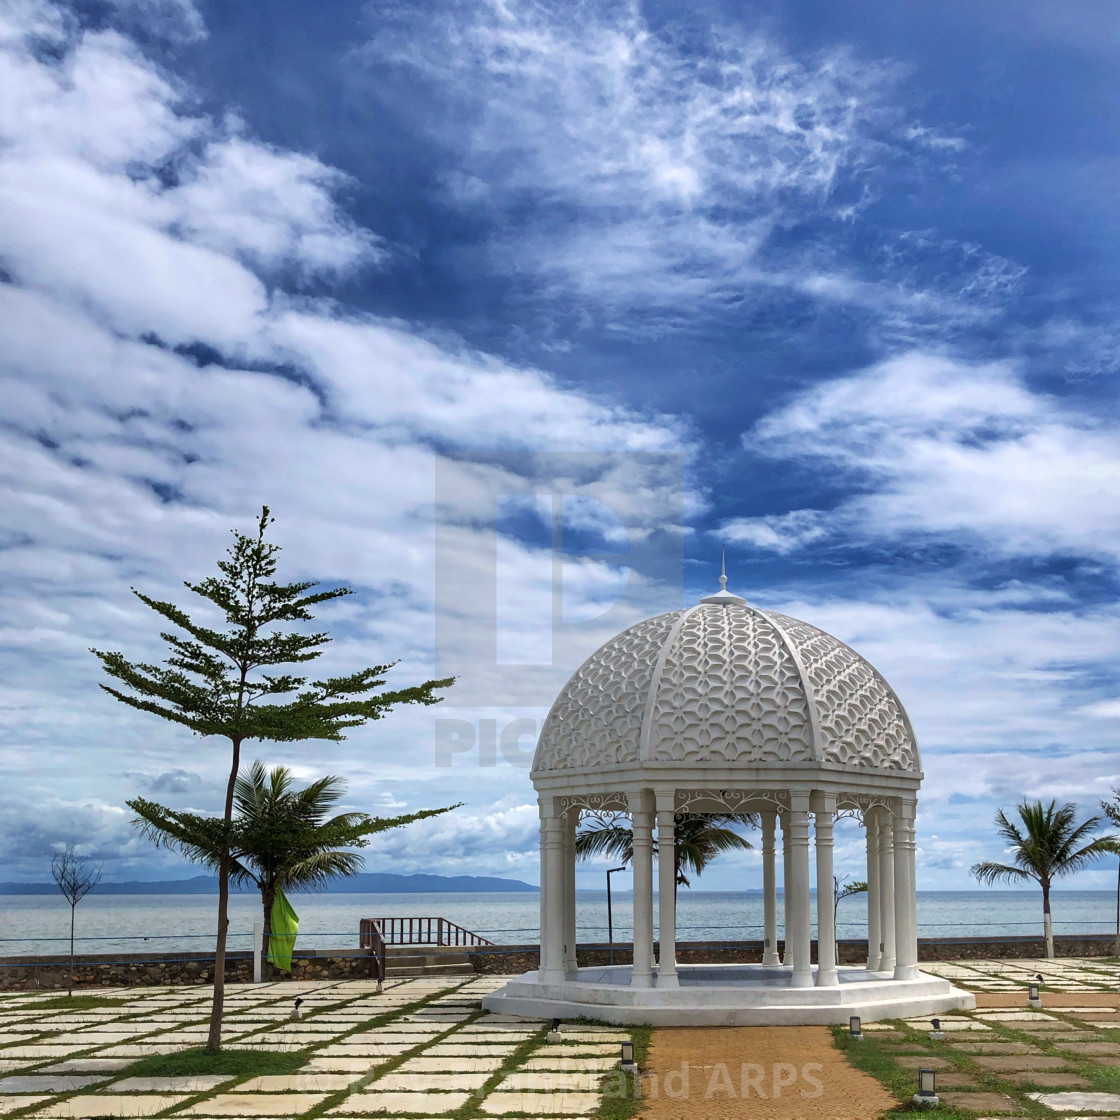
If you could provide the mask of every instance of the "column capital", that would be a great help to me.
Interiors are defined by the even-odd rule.
[[[671,790],[667,791],[663,790],[659,790],[654,792],[654,798],[655,808],[657,813],[670,812],[675,814],[676,804],[676,790]]]
[[[541,820],[558,819],[561,811],[560,806],[560,799],[552,796],[541,796],[538,800],[538,807]]]
[[[789,797],[790,801],[790,812],[795,813],[799,812],[806,813],[810,811],[810,793],[801,791],[790,791]]]
[[[835,814],[837,799],[835,794],[819,791],[814,791],[811,796],[811,810],[816,814]]]
[[[892,814],[896,819],[900,818],[905,821],[913,822],[916,817],[916,798],[912,797],[899,797],[891,799],[891,810]]]
[[[653,809],[653,797],[651,791],[642,789],[628,794],[627,798],[630,814],[647,813],[651,813]]]

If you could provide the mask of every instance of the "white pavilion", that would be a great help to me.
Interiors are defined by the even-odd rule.
[[[511,1014],[669,1025],[839,1023],[856,1013],[868,1019],[931,1014],[974,1005],[973,997],[917,967],[914,806],[922,777],[917,742],[905,709],[882,675],[848,646],[807,622],[757,607],[729,592],[721,575],[721,590],[687,609],[662,614],[634,625],[596,650],[563,687],[542,728],[532,772],[541,818],[541,949],[539,969],[512,980],[484,1000],[486,1008]],[[677,962],[674,860],[658,859],[655,902],[653,838],[662,852],[671,852],[679,813],[756,813],[761,823],[765,950],[760,964],[683,964]],[[633,828],[633,964],[579,968],[576,958],[575,834],[581,812],[628,812]],[[858,819],[866,829],[868,960],[858,968],[838,965],[832,898],[834,822],[840,814]],[[814,905],[811,866],[825,903],[816,907],[817,963],[811,962]],[[780,844],[782,890],[779,904],[777,853]]]

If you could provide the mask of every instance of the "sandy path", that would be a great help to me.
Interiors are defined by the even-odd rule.
[[[851,1067],[833,1045],[828,1027],[667,1028],[655,1029],[643,1084],[644,1101],[640,1120],[732,1120],[740,1116],[756,1120],[873,1120],[897,1102],[874,1078]]]

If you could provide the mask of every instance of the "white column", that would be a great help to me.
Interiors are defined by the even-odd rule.
[[[895,902],[892,821],[889,810],[881,807],[878,811],[879,817],[878,841],[880,901],[880,926],[881,946],[879,970],[893,972],[895,965]]]
[[[652,987],[653,926],[652,915],[652,833],[653,813],[648,792],[644,791],[630,796],[633,837],[633,870],[634,936],[631,986],[645,988]]]
[[[576,933],[575,852],[575,835],[579,809],[570,809],[563,819],[563,866],[564,888],[563,900],[564,918],[563,924],[564,934],[564,965],[566,974],[574,978],[578,970]]]
[[[879,969],[881,935],[880,916],[880,892],[878,838],[878,816],[874,809],[868,808],[863,814],[866,837],[867,866],[866,873],[868,886],[867,897],[867,969],[872,972]]]
[[[779,813],[782,835],[783,851],[783,948],[782,965],[788,967],[792,966],[791,916],[792,890],[791,866],[790,823],[789,811]]]
[[[809,819],[809,795],[805,793],[791,793],[790,826],[790,875],[791,897],[789,910],[790,926],[787,932],[787,942],[792,948],[792,965],[791,988],[812,987],[810,902]]]
[[[775,967],[781,964],[777,949],[777,917],[775,861],[775,830],[776,812],[761,812],[763,885],[764,903],[764,948],[762,962],[764,966]]]
[[[816,894],[817,916],[818,967],[816,982],[818,986],[834,986],[839,984],[836,959],[834,892],[833,828],[836,799],[831,795],[817,794],[814,812],[814,829],[816,852]]]
[[[563,824],[554,798],[542,798],[540,802],[541,832],[541,924],[539,980],[546,983],[562,982],[565,978],[563,947]]]
[[[919,976],[917,957],[915,858],[915,803],[912,799],[899,798],[895,807],[893,835],[895,910],[895,947],[896,957],[894,980],[908,980]]]
[[[657,988],[679,988],[676,958],[675,808],[675,791],[656,794],[658,851],[659,946]]]

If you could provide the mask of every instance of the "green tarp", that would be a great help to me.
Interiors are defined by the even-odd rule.
[[[271,913],[271,933],[269,942],[267,959],[279,969],[290,972],[292,953],[298,931],[299,921],[298,916],[282,891],[278,889],[275,896]]]

